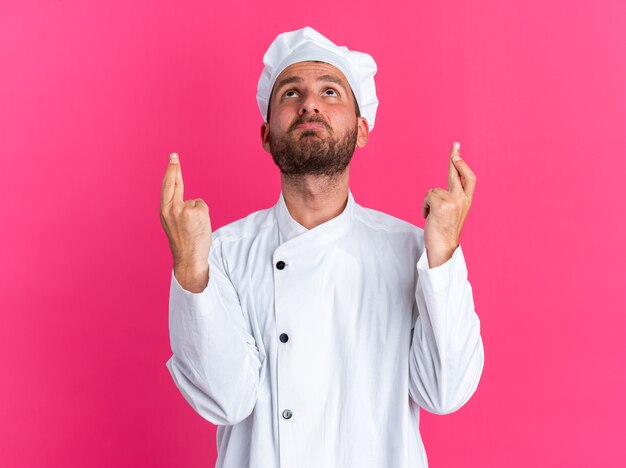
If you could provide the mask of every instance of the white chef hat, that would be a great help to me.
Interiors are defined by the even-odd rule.
[[[378,102],[376,95],[374,77],[377,70],[377,65],[371,56],[365,53],[350,50],[344,46],[338,46],[309,26],[297,30],[279,34],[269,47],[263,58],[264,67],[257,88],[257,100],[263,120],[267,119],[268,104],[275,81],[279,74],[291,64],[304,61],[323,61],[336,67],[343,73],[352,89],[359,107],[360,114],[368,121],[369,132],[373,129]]]

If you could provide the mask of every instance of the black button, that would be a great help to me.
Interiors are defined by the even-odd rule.
[[[285,343],[287,342],[289,338],[287,334],[283,333],[282,333],[279,338],[281,342]]]
[[[284,410],[282,414],[283,418],[288,419],[290,419],[292,417],[292,413],[291,410],[287,409],[285,410]]]
[[[276,263],[276,267],[280,270],[284,269],[285,265],[286,265],[284,261],[281,260]]]

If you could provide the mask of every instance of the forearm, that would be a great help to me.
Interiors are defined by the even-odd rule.
[[[468,400],[475,391],[482,372],[484,353],[480,332],[480,320],[475,312],[471,286],[467,279],[467,273],[461,251],[459,249],[450,260],[438,268],[426,270],[425,260],[421,258],[421,271],[416,290],[416,299],[419,312],[412,338],[410,361],[410,394],[414,401],[431,412],[442,414],[457,410]]]
[[[171,275],[169,310],[170,341],[173,354],[166,365],[181,392],[194,409],[202,416],[215,424],[225,425],[234,424],[249,415],[255,405],[261,364],[260,354],[241,306],[237,292],[224,270],[221,255],[213,250],[210,265],[211,277],[206,286],[196,293],[186,290],[178,281],[174,269]],[[190,278],[196,275],[193,271]]]

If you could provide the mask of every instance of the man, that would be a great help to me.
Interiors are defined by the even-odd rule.
[[[450,155],[448,189],[431,189],[422,205],[425,229],[357,204],[348,187],[349,162],[356,148],[365,146],[373,127],[377,103],[373,78],[377,68],[371,56],[339,47],[309,27],[279,35],[264,55],[264,69],[259,81],[257,98],[264,121],[261,127],[262,144],[281,170],[281,192],[276,206],[253,213],[212,233],[207,205],[200,199],[184,201],[181,164],[174,153],[162,181],[161,218],[174,258],[170,295],[170,334],[173,354],[166,364],[176,384],[187,401],[202,417],[217,425],[218,467],[297,468],[402,468],[428,466],[419,431],[419,407],[441,415],[457,410],[473,395],[483,369],[483,345],[459,238],[475,186],[475,177],[454,144]]]

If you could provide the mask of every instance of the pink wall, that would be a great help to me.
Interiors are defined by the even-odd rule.
[[[164,365],[170,355],[167,315],[171,257],[158,215],[161,181],[171,150],[181,154],[187,198],[201,197],[209,204],[214,229],[276,202],[279,191],[279,172],[261,146],[255,92],[264,50],[279,32],[310,25],[341,45],[371,53],[380,67],[376,77],[380,106],[370,144],[353,158],[351,186],[357,202],[423,226],[421,203],[429,187],[446,185],[449,144],[456,139],[478,179],[474,202],[461,239],[482,324],[487,363],[475,398],[449,417],[423,414],[422,432],[432,467],[626,467],[625,291],[626,61],[626,8],[622,1],[487,1],[306,3],[117,1],[93,2],[73,1],[5,1],[0,5],[0,197],[1,202],[0,465],[10,467],[212,467],[215,457],[215,427],[201,419],[182,398]]]

